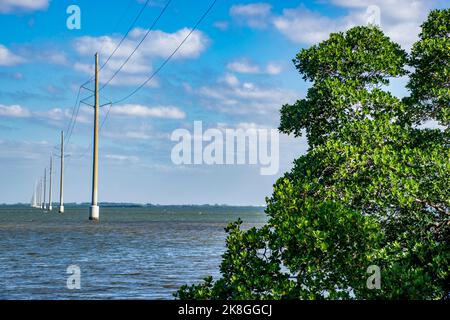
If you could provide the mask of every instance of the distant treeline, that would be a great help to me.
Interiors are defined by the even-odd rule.
[[[258,209],[263,211],[265,207],[261,206],[241,206],[235,205],[217,204],[189,205],[165,205],[146,203],[148,204],[126,203],[103,202],[98,204],[101,207],[106,207],[129,208],[133,208],[154,207],[171,209],[196,208],[235,208],[243,210],[250,209]],[[65,207],[89,207],[91,203],[76,203],[64,203]],[[14,204],[0,204],[1,207],[26,207],[31,205],[25,203],[18,203]],[[56,201],[53,205],[57,205]]]

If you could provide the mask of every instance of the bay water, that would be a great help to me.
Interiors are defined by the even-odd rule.
[[[173,293],[183,284],[197,283],[204,277],[209,275],[218,276],[221,257],[224,251],[226,234],[224,228],[227,224],[240,218],[244,221],[243,228],[262,225],[267,220],[262,208],[254,207],[202,206],[170,206],[102,207],[100,213],[100,223],[94,223],[88,220],[88,206],[66,206],[65,214],[59,214],[56,208],[50,213],[24,206],[0,206],[0,299],[173,299]],[[79,267],[81,288],[72,290],[67,287],[67,268],[73,265]]]

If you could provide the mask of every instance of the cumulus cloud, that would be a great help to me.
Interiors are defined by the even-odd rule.
[[[217,21],[215,22],[214,22],[213,26],[220,30],[224,31],[228,29],[229,27],[229,23],[226,21]]]
[[[68,108],[65,109],[56,107],[46,110],[33,111],[28,108],[18,105],[6,105],[0,104],[0,117],[9,118],[17,118],[37,120],[38,122],[55,127],[60,127],[61,123],[64,123],[72,117],[72,110]],[[93,111],[91,108],[85,107],[81,107],[78,113],[77,119],[77,123],[86,124],[92,122],[93,116],[92,118]]]
[[[256,28],[269,24],[291,41],[301,44],[313,44],[326,39],[331,32],[344,31],[356,25],[379,24],[382,30],[394,41],[402,45],[405,49],[409,49],[416,40],[420,31],[420,25],[425,20],[428,13],[438,2],[434,0],[346,0],[329,0],[331,4],[346,11],[344,15],[332,17],[317,11],[313,11],[302,5],[296,8],[285,8],[281,14],[276,14],[271,11],[270,4],[259,3],[238,6],[237,12],[229,12],[233,16],[237,16],[245,20],[247,25]]]
[[[230,62],[227,66],[227,68],[231,71],[233,71],[238,73],[251,74],[257,73],[261,72],[259,66],[252,64],[250,61],[246,60],[240,60],[238,61]]]
[[[269,63],[266,68],[266,72],[267,74],[276,75],[281,73],[282,71],[282,67],[279,65],[275,63]]]
[[[48,8],[49,4],[49,0],[0,0],[0,13],[7,13],[26,12],[30,12],[40,10],[44,10]]]
[[[50,124],[57,126],[72,118],[72,110],[68,108],[65,109],[56,107],[58,108],[52,108],[48,110],[42,111],[36,111],[32,113],[33,117]],[[86,106],[84,106],[79,109],[77,116],[77,123],[86,124],[91,123],[93,118],[93,110]]]
[[[136,163],[139,161],[139,157],[135,156],[124,155],[116,154],[106,154],[105,157],[106,159],[111,160],[114,162],[118,162],[120,163],[127,162]]]
[[[209,86],[203,86],[193,91],[200,96],[205,104],[216,110],[226,113],[238,115],[253,115],[257,114],[262,115],[272,115],[277,112],[282,105],[286,103],[291,103],[295,101],[298,96],[297,92],[275,87],[265,86],[261,86],[251,82],[240,82],[235,76],[227,75],[224,77],[219,78],[217,85]]]
[[[6,47],[0,44],[0,66],[13,66],[21,63],[25,61],[23,58],[13,53]]]
[[[31,112],[27,109],[19,105],[14,105],[8,106],[0,104],[0,117],[24,118],[31,116]]]
[[[266,74],[275,75],[281,73],[282,69],[281,66],[275,63],[270,63],[265,67],[260,67],[259,65],[253,64],[250,60],[246,59],[241,59],[239,60],[233,61],[227,64],[228,70],[238,73],[247,74]]]
[[[57,52],[48,50],[37,54],[37,59],[45,62],[60,65],[65,65],[68,63],[68,59],[65,53],[61,52]]]
[[[222,82],[228,85],[233,87],[239,85],[240,81],[239,80],[235,75],[231,74],[227,74],[225,75],[219,79],[219,82]],[[192,91],[192,88],[190,88],[190,91]]]
[[[173,33],[167,33],[159,30],[151,31],[145,40],[121,70],[120,76],[116,77],[109,83],[113,85],[134,85],[143,83],[153,70],[152,62],[156,59],[161,58],[166,58],[174,51],[191,30],[187,28],[183,28]],[[113,36],[102,36],[98,37],[84,36],[76,39],[74,43],[75,50],[81,55],[87,57],[92,57],[92,52],[101,52],[100,63],[103,64],[102,58],[109,57],[119,43],[122,37],[118,35]],[[100,74],[100,82],[103,83],[110,79],[114,73],[133,52],[137,44],[148,30],[135,27],[130,33],[128,37],[121,45],[114,55]],[[190,59],[197,58],[207,47],[209,43],[209,39],[200,31],[194,31],[189,38],[175,55],[172,59]],[[92,75],[93,69],[92,62],[88,63],[79,63],[75,64],[75,69]],[[149,82],[149,86],[157,86],[157,80]]]
[[[230,9],[230,15],[235,18],[247,24],[251,27],[258,28],[263,28],[267,26],[269,19],[271,15],[272,6],[267,3],[254,3],[252,4],[243,4],[233,5]]]
[[[282,15],[274,18],[273,21],[275,28],[291,41],[298,43],[313,44],[326,39],[331,32],[342,31],[349,28],[352,25],[347,17],[335,20],[322,15],[319,13],[308,10],[302,6],[302,7],[294,9],[284,9]]]
[[[30,141],[18,140],[0,140],[0,159],[5,160],[11,160],[16,164],[20,161],[26,161],[33,160],[36,164],[35,160],[42,159],[42,155],[44,154],[47,161],[47,154],[51,151],[52,145],[45,141]]]
[[[111,113],[114,114],[128,116],[146,118],[148,117],[153,118],[180,119],[186,118],[186,114],[181,110],[175,107],[171,106],[166,106],[150,107],[142,105],[136,104],[125,104],[111,107]]]

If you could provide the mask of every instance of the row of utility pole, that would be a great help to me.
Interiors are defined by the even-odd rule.
[[[34,192],[32,200],[32,207],[37,208],[44,210],[53,211],[52,191],[53,173],[53,153],[50,158],[48,189],[48,203],[46,203],[47,179],[47,168],[44,169],[44,176],[39,181],[35,183]],[[60,157],[61,161],[60,172],[60,201],[59,212],[64,213],[63,191],[64,189],[64,133],[65,132],[61,131],[61,152]]]
[[[91,205],[89,211],[89,220],[98,221],[99,219],[98,192],[98,151],[99,117],[99,97],[98,93],[99,77],[99,58],[97,52],[95,55],[95,71],[94,116],[93,153],[93,164],[92,187],[92,192]],[[49,184],[48,207],[46,201],[47,177],[47,168],[44,169],[44,175],[35,186],[32,202],[32,207],[39,208],[46,211],[52,211],[52,185],[53,163],[53,154],[50,158],[49,175]],[[61,130],[60,159],[60,198],[59,213],[64,213],[64,132]]]

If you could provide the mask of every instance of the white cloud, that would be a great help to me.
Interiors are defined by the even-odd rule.
[[[224,132],[227,129],[240,129],[245,131],[251,129],[275,129],[274,127],[265,125],[266,124],[261,124],[253,122],[238,122],[234,124],[229,123],[219,122],[218,124],[217,122],[215,129],[218,129]]]
[[[140,159],[136,156],[132,156],[113,154],[106,154],[105,157],[106,159],[121,163],[122,162],[126,162],[137,163],[139,160]]]
[[[425,20],[428,13],[435,1],[416,0],[412,1],[408,0],[364,0],[360,1],[346,0],[330,0],[333,4],[348,10],[348,15],[333,18],[327,17],[315,12],[312,12],[302,7],[295,9],[290,9],[284,10],[282,15],[274,19],[275,27],[287,37],[295,42],[311,44],[326,39],[330,32],[343,31],[355,25],[367,25],[374,17],[379,20],[382,30],[394,41],[402,45],[405,49],[409,49],[416,40],[420,31],[420,25]]]
[[[217,86],[202,86],[195,92],[203,99],[203,103],[211,108],[225,113],[253,115],[257,114],[262,115],[272,115],[277,112],[283,104],[294,102],[298,96],[298,93],[288,90],[280,88],[265,86],[263,87],[251,82],[245,82],[241,83],[237,78],[232,81],[224,81],[224,77],[220,77]]]
[[[220,78],[219,81],[224,83],[228,85],[229,86],[235,86],[239,85],[240,81],[239,80],[235,75],[231,74],[226,74],[226,75]]]
[[[141,58],[167,57],[180,43],[187,35],[191,30],[187,28],[183,28],[173,33],[166,33],[158,30],[150,32],[146,39],[141,45],[134,55],[132,59],[137,60]],[[121,36],[102,36],[98,37],[84,36],[75,40],[74,47],[79,54],[86,56],[92,56],[92,52],[101,52],[103,57],[108,57],[114,50],[122,38]],[[209,43],[209,39],[200,31],[194,31],[174,57],[175,58],[194,58],[199,56],[206,48]],[[139,28],[135,28],[130,33],[127,39],[121,45],[113,56],[122,59],[127,57],[132,53],[136,46],[138,40],[139,42],[147,31],[147,30]],[[135,69],[131,68],[131,71]]]
[[[228,29],[229,27],[229,23],[226,21],[218,21],[214,22],[213,26],[217,28],[222,31],[224,31]]]
[[[233,5],[230,9],[230,15],[235,18],[239,19],[247,24],[251,27],[258,28],[262,28],[266,27],[268,22],[268,18],[270,17],[271,13],[272,6],[267,3],[254,3],[252,4],[247,4],[245,5],[241,4],[237,5]]]
[[[174,51],[191,30],[187,28],[183,28],[173,33],[168,33],[158,30],[150,32],[146,39],[121,70],[119,75],[114,78],[110,83],[112,85],[137,85],[143,83],[148,77],[153,70],[152,64],[154,59],[166,58]],[[82,56],[89,57],[93,60],[92,55],[93,52],[101,52],[100,63],[102,65],[115,49],[121,40],[121,36],[118,35],[114,36],[102,36],[98,37],[84,36],[75,40],[74,45],[76,51]],[[134,50],[137,44],[143,37],[147,30],[139,28],[135,28],[130,33],[127,39],[124,41],[105,67],[100,71],[100,83],[104,83],[109,80]],[[209,39],[200,31],[194,31],[189,38],[175,55],[172,59],[190,59],[197,58],[207,47],[209,43]],[[91,61],[87,63],[75,63],[75,69],[88,74],[93,74],[93,63]],[[158,86],[158,82],[156,79],[146,85],[153,87]]]
[[[60,65],[65,65],[69,62],[64,52],[58,52],[46,51],[41,54],[38,54],[39,61],[40,60],[47,62],[45,63],[50,63]]]
[[[48,160],[47,156],[53,147],[48,142],[44,141],[35,141],[13,140],[0,140],[0,159],[5,160],[12,160],[16,165],[18,161],[27,161],[32,160],[34,165],[36,162],[36,160],[42,160],[42,155],[45,154],[45,161]]]
[[[125,137],[131,139],[145,140],[150,138],[152,137],[148,134],[142,131],[128,131],[126,132],[125,133]]]
[[[48,8],[49,4],[49,0],[0,0],[0,13],[4,13],[25,12],[30,12],[38,10],[44,10]]]
[[[233,6],[230,14],[235,17],[239,17],[244,20],[246,24],[254,28],[260,28],[269,24],[291,41],[302,44],[313,44],[327,39],[330,33],[344,31],[354,26],[365,25],[379,21],[382,29],[392,40],[399,43],[406,49],[410,49],[411,45],[417,40],[421,25],[429,12],[438,2],[434,0],[330,0],[331,5],[347,10],[345,14],[336,17],[326,16],[322,12],[312,11],[303,5],[296,8],[287,8],[279,15],[272,13],[270,4],[261,3]]]
[[[14,105],[8,106],[0,104],[0,117],[6,117],[21,118],[25,118],[31,116],[31,112],[27,109],[18,105]]]
[[[39,111],[33,111],[25,107],[18,105],[11,105],[9,106],[0,104],[0,117],[17,118],[31,118],[49,124],[53,126],[59,126],[67,120],[72,117],[72,110],[68,109],[56,108],[52,108],[47,110]],[[87,107],[81,107],[78,113],[77,122],[84,124],[92,122],[92,118],[93,110]]]
[[[275,63],[270,63],[265,67],[263,68],[257,65],[252,63],[249,59],[241,59],[239,60],[233,61],[227,64],[228,70],[238,73],[247,74],[264,74],[275,75],[281,73],[282,69],[281,66]]]
[[[31,114],[38,119],[42,120],[53,125],[59,125],[72,118],[72,110],[67,108],[68,109],[57,108],[53,108],[45,111],[36,111]],[[79,109],[77,116],[77,123],[86,124],[91,123],[93,118],[93,109],[86,106],[84,106]]]
[[[7,48],[4,46],[0,44],[0,66],[13,66],[21,63],[25,61],[23,58],[13,53]]]
[[[381,14],[390,20],[399,21],[410,21],[415,19],[419,16],[423,15],[424,11],[426,12],[428,8],[428,4],[433,4],[433,0],[385,0],[330,0],[334,5],[346,8],[355,9],[361,9],[365,10],[371,6],[377,6],[381,9]]]
[[[236,73],[253,74],[261,72],[259,66],[252,64],[250,61],[246,60],[240,60],[238,61],[230,62],[227,66],[227,68],[231,71],[238,72]]]
[[[284,9],[282,15],[274,18],[273,21],[275,28],[290,40],[297,43],[312,44],[322,41],[328,38],[330,33],[339,31],[343,31],[359,23],[353,23],[349,17],[334,19],[324,16],[319,13],[311,11],[302,6],[295,9]]]
[[[126,105],[112,106],[110,112],[113,114],[129,116],[138,117],[166,118],[169,119],[182,119],[186,117],[186,114],[181,110],[175,107],[171,106],[167,106],[149,107],[137,104],[124,104]]]
[[[269,63],[266,68],[266,72],[267,74],[276,75],[281,73],[282,71],[282,67],[280,65],[273,63]]]

